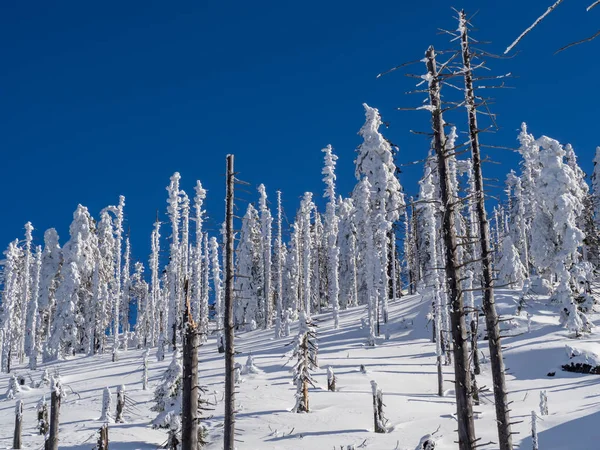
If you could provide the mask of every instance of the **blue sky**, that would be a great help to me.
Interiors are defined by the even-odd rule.
[[[0,49],[3,69],[0,73],[0,112],[2,156],[0,240],[5,243],[22,236],[24,222],[31,220],[39,243],[47,227],[56,227],[64,244],[72,214],[78,203],[86,205],[96,218],[101,208],[117,202],[119,193],[126,196],[127,226],[131,228],[134,257],[145,260],[156,210],[165,218],[166,186],[173,171],[182,173],[182,186],[190,195],[197,178],[208,188],[209,226],[215,231],[223,213],[225,154],[234,153],[240,177],[250,183],[250,193],[240,192],[240,211],[257,198],[254,187],[263,181],[273,200],[277,189],[282,189],[288,216],[292,217],[304,190],[321,196],[322,147],[331,143],[339,157],[339,190],[343,195],[352,190],[354,149],[361,141],[356,134],[364,119],[362,102],[378,107],[389,126],[383,133],[400,148],[398,159],[401,164],[425,157],[429,146],[427,139],[408,131],[429,129],[427,112],[396,112],[395,107],[418,105],[422,97],[404,95],[415,83],[398,72],[376,80],[376,74],[400,63],[421,58],[428,44],[450,49],[448,38],[438,33],[438,28],[456,29],[451,6],[478,13],[476,38],[493,42],[487,49],[498,54],[550,4],[550,0],[462,1],[448,2],[444,0],[358,2],[354,1],[162,2],[157,1],[55,2],[4,0],[0,5]],[[490,62],[496,74],[511,72],[519,77],[508,81],[515,89],[493,92],[500,131],[483,137],[486,144],[515,147],[518,126],[525,120],[536,137],[545,134],[573,144],[585,171],[590,172],[594,149],[598,144],[598,40],[554,56],[553,52],[564,44],[591,34],[599,27],[600,9],[585,13],[586,1],[568,0],[520,45],[514,59]],[[501,177],[519,161],[511,152],[498,150],[489,155],[503,165],[488,165],[486,175]],[[415,194],[422,167],[404,167],[401,181],[408,194]],[[455,118],[460,131],[466,128],[461,114]],[[421,74],[423,66],[408,69]]]

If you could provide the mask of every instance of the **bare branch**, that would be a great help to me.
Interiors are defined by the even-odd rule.
[[[547,9],[547,11],[543,14],[528,28],[510,45],[507,48],[504,53],[505,54],[509,53],[524,37],[528,34],[548,15],[558,6],[564,1],[562,0],[557,0],[554,4]]]
[[[600,30],[593,35],[589,37],[569,44],[561,48],[554,53],[555,55],[571,47],[584,43],[594,40],[596,37],[600,36]],[[600,4],[600,0],[598,0],[597,4]]]

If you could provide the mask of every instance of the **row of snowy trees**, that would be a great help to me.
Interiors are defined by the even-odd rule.
[[[70,228],[70,238],[61,249],[55,229],[48,229],[44,235],[44,246],[34,247],[31,224],[26,225],[25,240],[11,242],[5,253],[0,330],[3,370],[9,371],[12,357],[22,362],[27,357],[32,368],[40,356],[46,361],[60,359],[78,353],[93,354],[112,351],[115,358],[130,345],[176,347],[180,344],[184,306],[188,300],[203,337],[209,335],[209,302],[214,310],[215,328],[222,349],[223,294],[219,240],[203,229],[206,192],[198,181],[192,203],[180,186],[180,174],[174,173],[167,188],[168,244],[161,241],[162,224],[157,219],[152,230],[148,277],[143,262],[131,263],[129,240],[123,234],[125,198],[121,195],[118,205],[103,209],[97,222],[81,204],[75,211]],[[400,296],[399,262],[393,225],[405,211],[404,197],[397,177],[392,147],[378,131],[382,122],[377,110],[365,105],[366,121],[359,133],[364,141],[357,150],[356,167],[357,185],[349,199],[337,195],[336,188],[336,156],[331,145],[323,149],[326,208],[324,213],[318,212],[310,192],[304,195],[289,234],[289,243],[283,243],[281,193],[277,192],[278,208],[274,221],[264,184],[258,187],[258,207],[249,204],[243,219],[235,257],[236,276],[235,323],[238,328],[274,328],[277,337],[289,335],[290,324],[302,310],[307,316],[331,307],[337,328],[339,309],[365,304],[369,344],[374,345],[376,336],[388,320],[388,299]],[[168,247],[168,263],[163,267],[160,250]],[[183,291],[187,279],[188,291]]]

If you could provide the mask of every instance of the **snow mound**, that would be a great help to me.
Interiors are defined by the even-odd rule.
[[[563,370],[571,372],[590,374],[600,374],[600,356],[596,353],[592,351],[574,347],[566,344],[565,348],[569,361],[565,364],[561,366]]]

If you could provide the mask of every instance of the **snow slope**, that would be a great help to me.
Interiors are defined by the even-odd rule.
[[[437,397],[435,352],[426,318],[429,306],[417,296],[406,296],[390,304],[390,341],[380,339],[376,348],[365,348],[367,330],[361,329],[364,306],[340,312],[340,329],[334,330],[330,312],[315,316],[318,327],[320,368],[315,375],[318,386],[310,391],[310,414],[296,414],[289,412],[294,404],[294,388],[285,353],[290,350],[291,339],[273,340],[273,330],[240,333],[236,338],[237,361],[244,364],[250,352],[261,373],[244,375],[237,397],[239,408],[237,418],[238,450],[307,449],[312,450],[354,445],[358,448],[389,450],[414,449],[423,435],[436,432],[440,449],[454,449],[456,436],[455,405],[452,387],[452,366],[444,367],[447,396]],[[525,315],[517,317],[506,324],[505,354],[513,417],[516,443],[523,449],[531,449],[530,426],[531,410],[539,411],[539,392],[546,389],[550,414],[538,421],[539,447],[547,450],[596,448],[600,439],[600,427],[594,426],[600,419],[600,376],[562,372],[559,366],[567,361],[566,344],[600,354],[599,340],[595,335],[575,341],[558,324],[556,307],[548,304],[547,297],[530,302],[525,310],[532,315],[530,333]],[[101,412],[102,389],[110,387],[115,405],[117,385],[125,384],[128,396],[137,406],[126,410],[126,423],[110,425],[111,449],[155,449],[167,439],[164,430],[154,430],[148,425],[156,413],[151,412],[153,390],[170,361],[170,353],[161,364],[156,361],[154,348],[151,352],[148,391],[141,390],[142,350],[129,350],[114,364],[109,354],[95,357],[79,357],[68,361],[40,366],[40,370],[31,373],[25,366],[17,366],[13,372],[39,381],[43,369],[60,373],[63,381],[72,391],[61,408],[60,449],[88,449],[94,446]],[[205,421],[211,442],[207,449],[222,449],[221,438],[223,418],[223,356],[217,353],[214,336],[200,351],[200,382],[207,387],[207,398],[216,403],[212,418]],[[44,439],[36,433],[35,403],[50,389],[28,389],[16,395],[25,406],[23,440],[25,448],[41,448]],[[6,399],[3,393],[9,382],[8,374],[0,374],[0,448],[11,448],[15,401]],[[482,405],[476,407],[476,431],[482,443],[496,440],[492,396],[489,391],[483,397]],[[386,415],[393,430],[385,435],[374,434],[370,380],[376,380],[383,391]],[[514,313],[518,296],[510,291],[498,291],[497,298],[498,310],[506,316]],[[332,366],[337,376],[338,392],[327,392],[327,366]],[[479,387],[491,384],[487,362],[478,381]],[[482,340],[479,347],[487,355],[487,343]],[[361,363],[368,369],[366,375],[359,370]],[[481,448],[498,448],[492,443]]]

